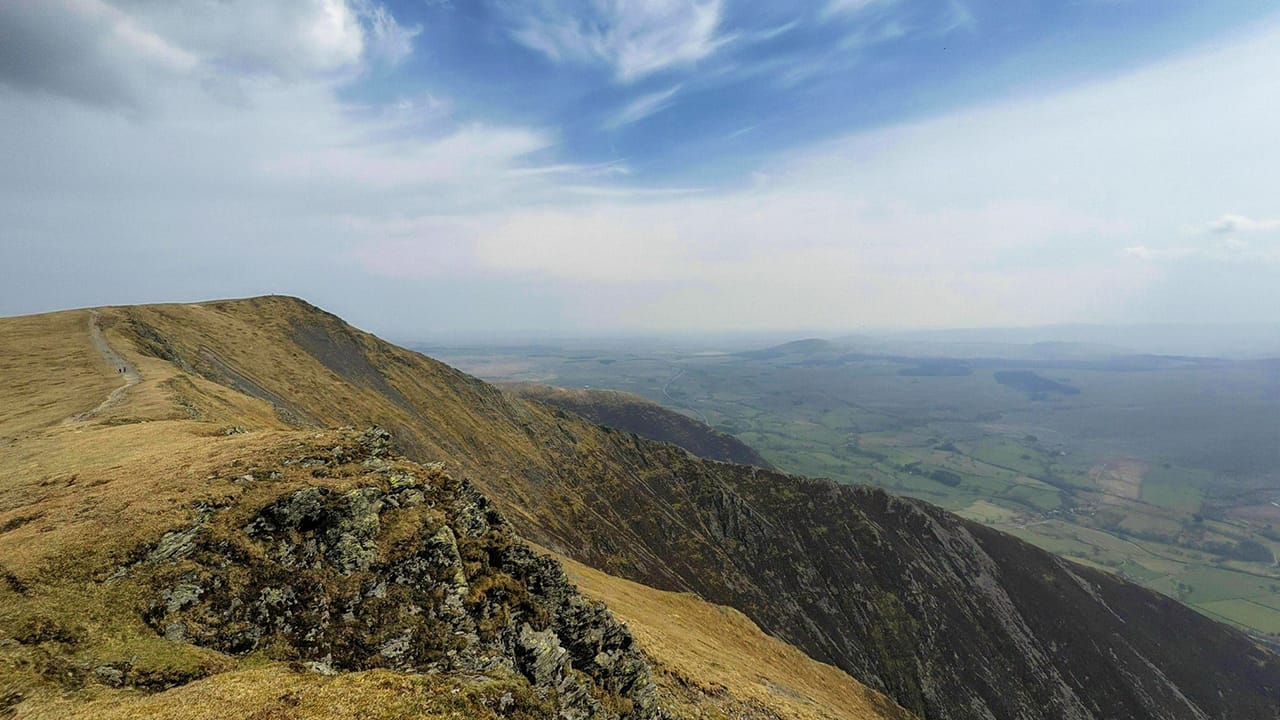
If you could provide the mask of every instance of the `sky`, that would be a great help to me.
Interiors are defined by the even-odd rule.
[[[1280,284],[1280,7],[1262,0],[822,0],[790,3],[683,0],[5,0],[0,1],[0,316],[112,304],[183,301],[277,293],[301,296],[367,329],[401,340],[486,334],[557,335],[1021,326],[1061,323],[1275,323]]]

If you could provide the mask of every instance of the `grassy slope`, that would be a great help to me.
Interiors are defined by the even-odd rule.
[[[589,596],[604,602],[626,623],[637,638],[668,672],[663,685],[670,688],[672,696],[701,697],[728,694],[784,717],[808,720],[869,720],[873,718],[907,718],[911,716],[882,695],[867,688],[836,667],[815,661],[794,647],[763,633],[748,617],[731,608],[710,604],[691,594],[661,591],[601,572],[567,558],[560,558],[572,581]]]
[[[571,389],[528,383],[516,383],[502,387],[517,396],[575,413],[595,423],[634,433],[649,439],[674,444],[702,458],[772,469],[772,465],[749,446],[736,438],[637,395],[611,390]]]
[[[218,506],[243,502],[248,486],[229,481],[291,448],[333,444],[334,433],[287,428],[270,405],[181,370],[169,362],[132,352],[125,321],[133,311],[103,310],[101,319],[110,343],[140,370],[143,380],[105,414],[85,423],[63,421],[94,407],[122,381],[88,344],[88,312],[75,312],[0,321],[0,361],[6,371],[0,431],[0,574],[0,710],[12,706],[18,717],[350,717],[356,710],[368,717],[485,717],[510,684],[473,678],[415,677],[379,671],[323,677],[258,657],[238,658],[161,638],[139,617],[149,589],[126,578],[111,579],[118,568],[167,531],[191,525],[195,502]],[[138,310],[149,318],[166,313],[185,317],[196,357],[207,336],[218,338],[217,351],[271,383],[279,373],[316,410],[328,390],[354,415],[374,411],[378,399],[339,381],[323,366],[299,352],[287,371],[273,365],[268,340],[286,327],[259,328],[205,307]],[[732,717],[736,708],[759,707],[757,695],[729,687],[725,693],[671,695],[685,717]],[[865,687],[858,705],[857,682],[835,670],[834,681],[855,699],[848,717],[895,718],[903,715]],[[186,683],[158,694],[108,687],[93,669],[124,662],[157,687]],[[707,620],[704,639],[743,637],[741,619],[700,608],[698,602],[686,598],[686,608]],[[472,393],[467,402],[503,402],[500,395],[442,366],[430,367]],[[667,644],[651,650],[661,660],[685,628],[649,617],[646,631]],[[760,681],[788,687],[799,685],[786,665],[759,669]],[[786,703],[775,703],[779,718],[809,718]],[[475,443],[464,426],[445,438],[452,443]],[[466,421],[452,404],[438,419]],[[528,449],[518,441],[496,450],[514,454]],[[386,409],[374,413],[392,422],[408,419]],[[340,424],[351,416],[337,413],[317,421]],[[718,655],[736,659],[734,647],[724,647]],[[282,478],[283,486],[316,480]],[[258,382],[245,374],[239,382]]]
[[[46,315],[11,318],[0,324],[0,394],[0,425],[5,429],[2,438],[32,431],[93,408],[121,381],[112,375],[101,355],[93,349],[88,332],[89,312],[69,311]]]
[[[381,670],[327,676],[297,672],[277,663],[223,672],[162,693],[101,693],[99,697],[86,700],[85,694],[57,698],[42,706],[22,709],[19,717],[65,720],[130,720],[148,718],[171,720],[223,720],[227,718],[249,718],[265,720],[348,720],[355,717],[370,720],[441,720],[519,718],[530,720],[541,716],[528,714],[498,714],[495,710],[505,693],[521,690],[516,683],[437,675],[413,675]]]

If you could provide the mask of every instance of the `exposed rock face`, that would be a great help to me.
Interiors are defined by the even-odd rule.
[[[664,463],[671,475],[643,474],[644,496],[620,489],[600,503],[626,514],[648,553],[665,559],[687,585],[710,600],[739,607],[768,630],[888,694],[921,717],[962,719],[1189,720],[1280,717],[1280,661],[1238,632],[1218,624],[1164,596],[1061,559],[1014,538],[967,521],[920,501],[895,497],[880,490],[801,478],[736,466],[684,461],[671,454]],[[671,515],[652,511],[653,507],[679,507],[698,522],[679,525]]]
[[[290,491],[257,510],[246,520],[229,507],[191,529],[166,536],[148,557],[157,567],[160,591],[147,620],[162,635],[235,654],[262,651],[273,657],[303,661],[318,672],[382,667],[408,671],[452,671],[523,675],[536,690],[555,700],[561,718],[659,718],[649,667],[627,631],[601,605],[583,598],[567,581],[557,563],[530,550],[481,494],[441,470],[388,458],[384,433],[366,433],[354,448],[335,447],[328,456],[300,459],[335,481]]]

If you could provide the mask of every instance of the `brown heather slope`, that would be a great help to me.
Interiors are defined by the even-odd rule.
[[[390,455],[374,433],[291,428],[270,405],[133,350],[115,309],[99,313],[107,339],[142,378],[93,418],[87,415],[126,381],[91,345],[89,311],[0,320],[0,594],[0,715],[24,718],[487,718],[551,718],[566,710],[596,717],[658,717],[644,707],[646,676],[652,669],[663,717],[810,719],[812,703],[761,699],[754,686],[724,687],[715,677],[693,677],[673,652],[685,627],[650,618],[639,648],[657,661],[643,660],[625,629],[563,582],[556,564],[525,548],[482,497],[437,466],[422,466]],[[898,720],[908,716],[888,699],[790,649],[792,662],[752,669],[760,685],[803,688],[815,676],[831,683],[836,697],[853,700],[832,717]],[[743,621],[686,596],[682,608],[704,619],[705,639],[745,637]],[[595,597],[608,600],[614,581],[597,573]],[[736,645],[713,651],[733,670]],[[555,665],[557,643],[565,649],[568,670]]]
[[[574,413],[596,424],[634,433],[648,439],[673,444],[706,459],[772,469],[772,465],[747,444],[728,434],[637,395],[613,390],[563,388],[533,383],[513,383],[500,385],[503,389],[519,397],[555,407]]]
[[[661,662],[664,671],[657,680],[675,698],[725,695],[746,700],[739,708],[729,708],[731,717],[749,717],[754,706],[784,717],[810,720],[869,720],[873,718],[911,718],[910,714],[833,666],[817,662],[790,645],[764,634],[749,618],[734,609],[707,603],[692,594],[661,591],[606,574],[561,556],[567,574],[583,593],[603,602],[628,626],[643,648]]]
[[[225,388],[234,388],[274,407],[274,416],[237,420],[247,427],[364,425],[373,422],[392,429],[405,455],[418,460],[445,459],[493,500],[523,536],[591,566],[663,589],[695,592],[710,601],[738,608],[768,632],[849,673],[926,718],[1275,718],[1280,704],[1280,662],[1240,634],[1161,596],[1056,557],[917,501],[894,498],[882,492],[693,458],[680,449],[593,425],[566,413],[515,399],[435,361],[384,343],[299,300],[271,297],[196,305],[103,309],[101,314],[109,336],[132,343],[153,362],[183,370],[162,391],[191,418],[227,418]]]

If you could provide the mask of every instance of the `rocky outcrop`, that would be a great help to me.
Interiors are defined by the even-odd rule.
[[[234,506],[200,518],[194,527],[168,534],[146,555],[158,591],[145,617],[157,632],[172,640],[190,642],[233,654],[260,652],[274,658],[300,661],[317,672],[386,668],[416,672],[457,672],[524,676],[537,692],[554,701],[562,718],[660,718],[648,665],[626,629],[601,605],[578,595],[555,561],[530,550],[480,492],[437,467],[416,465],[388,455],[385,433],[367,432],[355,443],[283,462],[325,477],[323,482],[291,489],[248,514]]]

